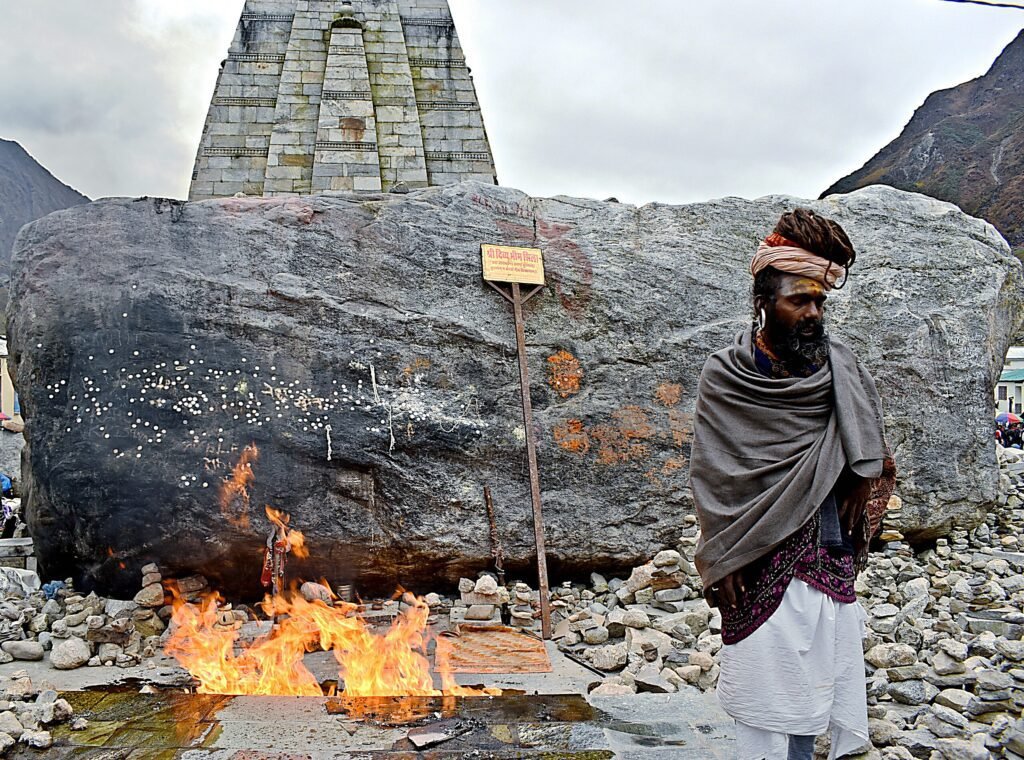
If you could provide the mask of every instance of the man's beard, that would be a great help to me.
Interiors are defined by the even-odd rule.
[[[811,367],[820,368],[827,362],[828,354],[829,338],[822,321],[805,321],[788,328],[770,318],[768,328],[773,339],[772,346],[781,363],[789,369],[798,371]]]

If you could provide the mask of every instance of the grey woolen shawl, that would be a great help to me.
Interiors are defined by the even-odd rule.
[[[847,347],[832,338],[828,364],[809,378],[772,379],[762,374],[754,362],[751,330],[741,332],[730,347],[717,352],[708,359],[701,374],[696,405],[689,481],[702,534],[694,559],[706,588],[771,551],[806,523],[833,488],[845,465],[864,478],[878,478],[887,452],[879,397],[872,378]]]

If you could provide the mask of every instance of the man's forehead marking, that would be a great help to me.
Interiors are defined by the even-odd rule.
[[[782,288],[788,291],[792,295],[808,293],[814,295],[821,295],[825,293],[824,286],[818,281],[811,278],[793,276],[792,280],[788,278],[782,284]]]

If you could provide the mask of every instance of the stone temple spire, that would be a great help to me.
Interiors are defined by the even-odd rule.
[[[229,53],[221,69],[196,159],[189,196],[193,200],[236,195],[275,196],[341,191],[387,191],[400,184],[410,188],[449,184],[468,179],[497,184],[495,167],[473,84],[446,0],[247,0]]]

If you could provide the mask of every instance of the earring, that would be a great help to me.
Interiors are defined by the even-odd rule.
[[[762,307],[759,312],[759,320],[758,325],[759,329],[763,330],[765,326],[766,320],[766,316],[765,311]]]

